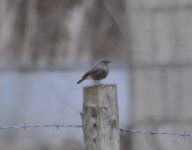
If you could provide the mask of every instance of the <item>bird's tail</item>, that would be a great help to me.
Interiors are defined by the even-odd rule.
[[[83,77],[82,79],[80,79],[77,83],[77,84],[81,83],[84,79]]]

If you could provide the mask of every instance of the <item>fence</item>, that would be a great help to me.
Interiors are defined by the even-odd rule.
[[[180,131],[157,131],[154,129],[145,130],[137,129],[123,128],[119,128],[120,132],[123,133],[127,134],[131,133],[138,134],[157,135],[164,135],[175,136],[184,137],[182,138],[190,137],[192,136],[192,132]],[[25,123],[23,124],[14,125],[0,126],[0,130],[6,130],[17,129],[21,129],[25,130],[33,128],[56,128],[58,130],[64,128],[78,128],[76,129],[80,128],[81,130],[82,126],[83,125],[71,125],[57,124],[53,124],[37,125],[29,125]]]
[[[54,124],[33,125],[29,125],[25,123],[23,124],[4,126],[0,126],[0,130],[23,129],[25,130],[29,128],[54,128],[58,129],[65,128],[82,128],[83,130],[85,146],[86,150],[119,150],[119,132],[125,134],[132,133],[152,135],[166,135],[183,137],[184,138],[192,136],[192,132],[180,131],[158,131],[154,129],[145,130],[137,129],[123,128],[119,128],[118,108],[117,103],[117,92],[116,85],[95,85],[97,86],[88,87],[84,88],[84,93],[83,112],[81,113],[82,121],[82,125],[72,125],[58,124],[60,123]]]

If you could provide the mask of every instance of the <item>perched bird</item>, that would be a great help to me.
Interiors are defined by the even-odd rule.
[[[84,74],[82,77],[77,83],[78,84],[87,79],[91,79],[95,81],[96,83],[100,83],[99,81],[107,77],[107,76],[109,72],[109,63],[111,63],[111,61],[106,60],[102,60],[100,61],[93,66],[91,70]]]

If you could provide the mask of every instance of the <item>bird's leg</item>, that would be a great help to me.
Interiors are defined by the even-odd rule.
[[[97,84],[103,86],[105,85],[100,82],[100,81],[96,81],[99,83]]]
[[[104,83],[103,85],[99,80],[95,80],[93,81],[97,84],[95,85],[100,85],[104,87]]]
[[[94,80],[97,85],[102,85],[102,83],[98,80]]]
[[[97,81],[99,85],[101,85],[103,84],[99,81]]]
[[[96,80],[93,81],[98,85],[98,81]]]

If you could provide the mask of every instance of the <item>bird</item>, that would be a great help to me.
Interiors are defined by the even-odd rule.
[[[95,81],[98,85],[98,83],[101,84],[100,81],[101,80],[107,77],[107,76],[109,72],[109,63],[111,63],[111,61],[104,59],[101,60],[94,65],[89,71],[85,73],[82,77],[77,83],[78,84],[87,79],[91,79]]]

